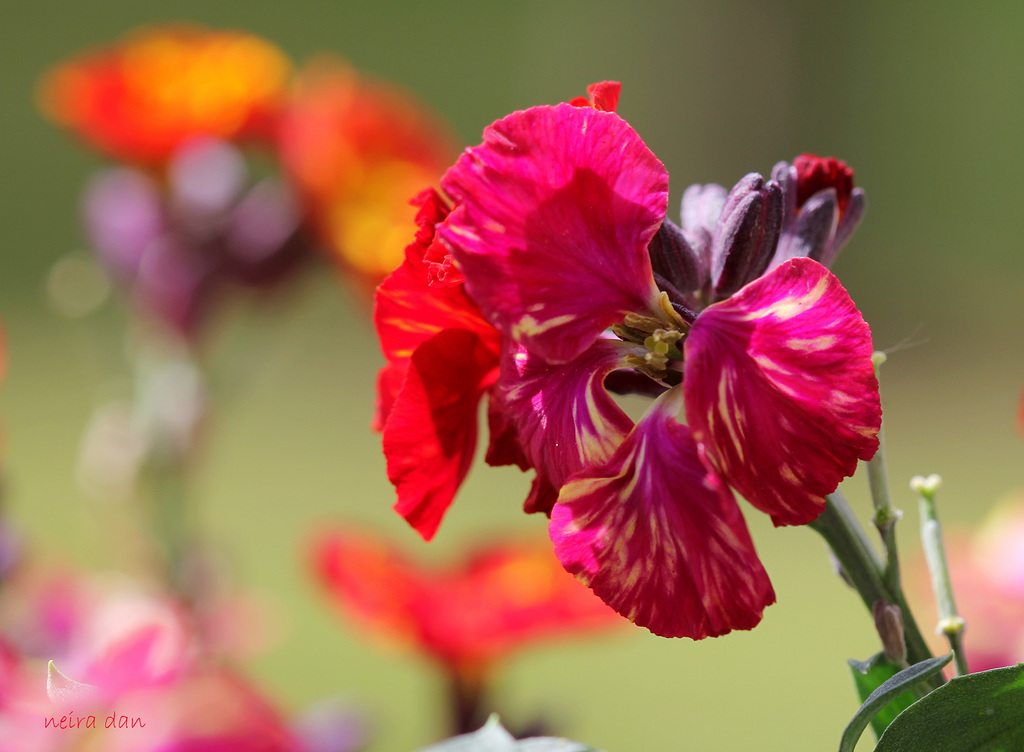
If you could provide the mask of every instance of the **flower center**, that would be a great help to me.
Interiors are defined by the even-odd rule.
[[[631,354],[624,359],[632,367],[659,381],[675,381],[678,370],[673,364],[680,363],[683,359],[681,344],[685,338],[690,326],[673,308],[666,293],[662,292],[659,299],[660,317],[632,313],[628,313],[621,324],[616,324],[611,327],[613,333],[622,340],[643,346],[647,350],[643,355]]]

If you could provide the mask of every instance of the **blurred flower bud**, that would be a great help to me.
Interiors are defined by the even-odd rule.
[[[192,242],[208,240],[220,232],[228,213],[238,200],[246,182],[248,170],[240,152],[229,143],[208,137],[199,137],[188,142],[171,157],[168,174],[170,210]]]

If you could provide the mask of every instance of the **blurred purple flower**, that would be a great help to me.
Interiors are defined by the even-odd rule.
[[[299,212],[293,196],[279,180],[266,179],[251,186],[245,160],[234,146],[214,139],[202,138],[188,142],[171,158],[166,183],[158,183],[145,172],[129,167],[108,168],[95,176],[86,189],[83,205],[84,223],[93,251],[137,307],[180,332],[192,335],[202,324],[216,300],[238,284],[262,288],[274,286],[286,278],[309,254],[311,247],[301,230]]]

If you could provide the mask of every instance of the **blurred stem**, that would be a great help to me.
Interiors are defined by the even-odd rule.
[[[472,732],[481,727],[486,720],[482,715],[483,684],[480,680],[452,670],[449,675],[452,735],[455,736]]]
[[[189,520],[191,511],[191,474],[197,458],[198,427],[205,415],[206,404],[203,374],[185,342],[167,338],[166,332],[143,330],[136,333],[131,342],[131,357],[136,383],[134,414],[144,437],[145,446],[141,477],[142,496],[150,502],[151,533],[161,549],[162,566],[167,584],[193,606],[199,595],[189,569],[190,556],[194,542]]]
[[[873,522],[881,537],[886,560],[884,572],[884,577],[890,593],[901,591],[900,569],[895,531],[895,525],[902,516],[902,511],[891,505],[885,458],[883,431],[880,426],[878,437],[879,445],[874,457],[866,463],[871,496],[875,511]],[[875,352],[872,358],[876,379],[880,379],[880,370],[887,357],[881,352]]]
[[[939,475],[932,475],[927,478],[916,476],[911,480],[911,488],[918,493],[922,543],[930,575],[939,615],[938,630],[946,636],[954,655],[957,676],[963,676],[969,672],[963,645],[964,619],[959,616],[955,603],[941,528],[937,515],[934,496],[941,483]]]
[[[877,600],[900,607],[903,619],[908,663],[913,664],[932,657],[925,641],[907,604],[901,588],[893,591],[883,574],[882,562],[842,494],[836,492],[826,497],[825,511],[809,525],[823,537],[832,550],[852,585],[856,590],[870,613]],[[928,690],[936,688],[944,682],[940,674],[926,681]]]
[[[162,550],[166,579],[173,590],[191,602],[193,594],[185,572],[185,562],[190,534],[187,520],[189,504],[188,500],[187,463],[174,461],[165,457],[150,457],[145,475],[153,505],[154,533]]]

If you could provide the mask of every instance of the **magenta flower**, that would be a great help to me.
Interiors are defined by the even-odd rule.
[[[793,208],[787,214],[785,186],[750,175],[725,197],[689,195],[681,229],[667,221],[668,173],[631,127],[613,111],[563,104],[518,111],[486,128],[482,145],[467,150],[441,181],[455,208],[436,229],[465,279],[464,290],[503,337],[500,374],[491,394],[492,404],[515,429],[527,464],[537,469],[533,505],[551,513],[550,532],[559,560],[615,609],[658,635],[700,638],[755,626],[774,597],[730,487],[782,526],[814,521],[828,493],[876,451],[881,416],[868,327],[838,280],[816,261],[799,256],[770,268],[784,233],[793,231]],[[659,396],[636,425],[610,396],[607,387]]]

